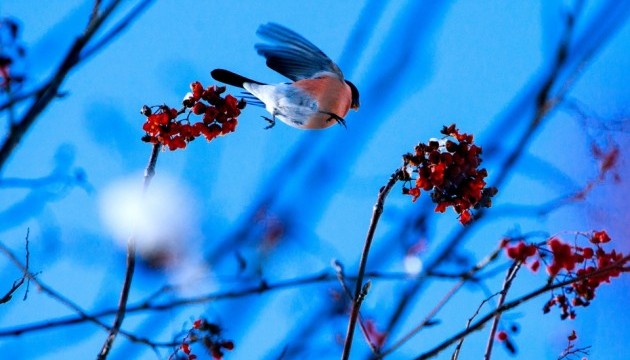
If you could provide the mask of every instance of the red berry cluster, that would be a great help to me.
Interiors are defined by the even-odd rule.
[[[444,126],[441,132],[445,137],[441,140],[431,140],[427,143],[419,143],[415,148],[414,153],[403,154],[405,182],[412,183],[412,173],[416,173],[417,177],[411,187],[403,187],[403,193],[411,195],[414,202],[418,199],[422,191],[432,191],[431,196],[432,201],[437,204],[435,212],[444,212],[450,205],[459,215],[461,224],[469,224],[472,220],[471,208],[491,207],[491,197],[497,193],[497,189],[493,187],[487,188],[484,180],[487,175],[486,169],[480,169],[482,148],[473,143],[473,135],[462,133],[454,125]]]
[[[187,95],[183,102],[184,108],[178,110],[164,105],[153,107],[158,109],[154,112],[151,107],[145,105],[141,112],[148,118],[142,127],[147,133],[141,140],[155,144],[161,144],[171,150],[182,149],[186,147],[187,143],[202,135],[209,141],[217,137],[234,131],[237,125],[237,118],[246,104],[242,98],[239,102],[233,95],[228,95],[224,98],[220,96],[225,91],[225,87],[210,86],[204,89],[200,82],[192,82],[191,87],[192,92]],[[202,116],[202,120],[193,124],[189,119],[192,114]],[[188,111],[185,119],[177,118]]]
[[[23,83],[25,78],[20,71],[15,69],[17,63],[24,59],[25,53],[24,47],[20,44],[18,39],[19,33],[19,25],[14,19],[8,18],[0,18],[0,91],[10,91],[13,85],[19,85]]]
[[[569,285],[562,288],[562,293],[552,297],[544,307],[544,313],[549,312],[552,306],[557,305],[561,310],[561,319],[575,318],[574,306],[588,306],[595,295],[595,291],[601,284],[610,282],[612,278],[619,276],[630,259],[614,249],[608,252],[603,249],[601,245],[612,241],[606,231],[595,231],[591,233],[581,235],[587,237],[592,246],[579,246],[566,243],[556,237],[549,238],[545,245],[527,244],[522,240],[510,247],[509,240],[503,240],[503,245],[509,258],[524,263],[531,257],[538,258],[530,266],[535,272],[539,265],[539,260],[545,261],[551,281],[561,276],[561,281],[576,280]]]
[[[199,357],[192,353],[191,344],[198,342],[202,344],[211,355],[213,360],[219,360],[223,359],[223,351],[226,350],[230,351],[234,349],[234,343],[230,340],[224,340],[221,336],[221,329],[218,325],[211,323],[204,319],[199,319],[194,322],[192,327],[182,342],[179,349],[186,355],[188,360],[195,360]]]
[[[527,244],[522,240],[518,241],[517,245],[510,246],[508,245],[509,241],[508,239],[504,239],[502,245],[505,249],[507,256],[515,261],[519,261],[527,265],[528,258],[533,257],[538,254],[538,247],[534,244]],[[535,272],[539,269],[540,264],[540,260],[535,260],[533,263],[529,264],[531,270]]]

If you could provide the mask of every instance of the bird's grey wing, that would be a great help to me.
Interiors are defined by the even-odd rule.
[[[257,44],[255,47],[258,53],[266,58],[267,66],[290,79],[296,81],[309,78],[318,73],[327,72],[343,81],[343,75],[340,69],[331,59],[312,43],[297,33],[281,25],[274,23],[267,23],[259,27],[257,34],[271,43],[269,44]]]

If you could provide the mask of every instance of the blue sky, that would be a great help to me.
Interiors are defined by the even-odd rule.
[[[376,1],[155,2],[117,40],[73,72],[61,88],[67,93],[44,112],[3,169],[0,191],[0,241],[20,253],[27,227],[30,231],[31,265],[41,279],[89,311],[115,305],[124,269],[124,242],[134,218],[140,212],[155,222],[148,226],[161,239],[146,246],[166,249],[174,261],[166,271],[139,266],[130,301],[142,300],[166,283],[182,284],[175,296],[187,296],[254,285],[260,276],[271,282],[328,270],[331,258],[339,259],[351,274],[356,267],[377,192],[415,144],[438,136],[442,125],[455,123],[465,132],[474,133],[481,146],[497,145],[485,164],[492,183],[499,165],[531,117],[531,102],[519,107],[519,102],[549,71],[564,24],[562,15],[574,2],[494,1],[441,2],[419,1],[380,2]],[[610,22],[618,26],[575,75],[566,98],[588,110],[589,119],[581,119],[566,106],[560,106],[545,119],[500,190],[489,218],[474,229],[454,253],[477,261],[494,248],[501,237],[510,232],[561,234],[572,240],[571,232],[606,229],[627,253],[627,152],[622,151],[619,167],[620,183],[608,179],[593,190],[586,201],[565,206],[545,216],[508,212],[510,206],[537,205],[577,190],[599,174],[590,144],[628,146],[628,82],[629,4],[618,5],[593,28],[590,23],[613,2],[587,2],[577,22],[572,50],[588,49]],[[283,82],[254,50],[257,26],[273,20],[302,34],[335,60],[362,92],[362,109],[347,116],[348,130],[336,126],[322,132],[303,132],[280,124],[265,131],[264,109],[249,107],[242,114],[237,132],[211,142],[193,141],[185,151],[161,152],[152,191],[153,204],[141,212],[133,207],[151,147],[141,142],[143,117],[138,113],[143,104],[179,104],[192,80],[211,85],[210,70],[223,67],[264,82]],[[339,284],[332,283],[130,317],[123,328],[165,341],[200,315],[221,323],[237,347],[225,359],[276,358],[288,343],[290,351],[303,343],[310,348],[301,358],[337,358],[341,352],[334,338],[345,331],[346,317],[311,319],[330,307],[327,294]],[[591,358],[614,359],[626,351],[629,281],[621,278],[616,285],[600,288],[596,301],[573,321],[559,321],[556,313],[541,315],[542,297],[504,316],[519,323],[521,330],[515,338],[520,358],[556,358],[572,328],[578,332],[581,345],[592,345]],[[39,2],[5,1],[0,6],[0,15],[20,19],[30,87],[47,78],[86,23],[92,2]],[[433,206],[424,198],[413,204],[397,188],[389,196],[368,269],[382,271],[404,271],[403,257],[409,245],[423,238],[428,244],[420,259],[427,262],[460,226],[453,212],[430,217],[425,233],[412,229],[408,221]],[[90,324],[0,339],[0,351],[12,358],[93,358],[106,334]],[[444,310],[439,325],[422,333],[390,358],[409,359],[462,327],[486,295],[472,285]],[[0,329],[70,314],[68,310],[32,288],[27,301],[16,299],[0,308]],[[406,282],[375,281],[362,311],[382,328]],[[395,339],[413,326],[451,285],[432,281],[414,301],[394,335]],[[250,220],[260,210],[283,225],[285,238],[271,250],[260,250],[261,227]],[[151,350],[119,338],[111,358],[155,358]],[[466,341],[462,358],[480,358],[488,332],[483,330]],[[514,297],[545,281],[542,273],[534,277],[524,272],[516,281]],[[52,180],[42,187],[14,187],[6,179],[48,178]],[[9,284],[20,274],[3,258],[1,283]],[[354,358],[361,358],[369,349],[356,340]],[[245,272],[239,274],[236,253],[248,260]],[[499,290],[501,274],[487,282],[490,289]],[[85,173],[87,185],[71,181],[77,172]],[[499,345],[494,353],[495,359],[510,358]],[[438,358],[450,358],[450,349]],[[124,2],[123,11],[134,3]]]

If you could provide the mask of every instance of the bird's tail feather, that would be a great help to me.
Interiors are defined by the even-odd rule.
[[[216,80],[223,83],[234,86],[243,88],[243,83],[247,82],[252,83],[263,85],[263,83],[250,79],[227,70],[221,69],[216,69],[211,72],[211,76]]]
[[[250,93],[248,92],[242,92],[242,98],[246,101],[248,105],[252,105],[265,108],[265,104],[256,97]]]

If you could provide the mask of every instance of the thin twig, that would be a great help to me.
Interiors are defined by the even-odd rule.
[[[380,354],[380,358],[384,357],[389,354],[398,349],[429,324],[446,303],[452,299],[455,293],[469,281],[473,278],[476,273],[484,268],[497,259],[503,247],[499,247],[479,262],[475,266],[462,276],[460,281],[452,287],[426,316],[423,321],[395,343],[388,349]]]
[[[476,318],[483,307],[483,306],[493,298],[498,295],[499,295],[499,292],[496,293],[489,296],[480,303],[475,312],[468,320],[465,329],[467,330],[470,328],[472,321]],[[462,337],[459,341],[457,345],[451,358],[451,360],[457,360],[462,346],[465,339],[465,337]]]
[[[4,304],[8,302],[13,298],[13,294],[24,284],[26,278],[27,277],[23,276],[22,277],[14,281],[10,289],[1,297],[0,298],[0,304]]]
[[[30,280],[28,276],[28,272],[30,252],[28,247],[29,241],[30,228],[27,228],[27,232],[25,238],[25,261],[26,265],[24,267],[21,278],[13,282],[12,286],[9,290],[0,300],[0,304],[6,303],[12,299],[14,293],[23,285],[26,280],[27,284],[23,300],[27,299]],[[16,256],[7,248],[4,244],[0,243],[0,251],[4,252],[14,263],[20,263]]]
[[[89,20],[88,25],[88,26],[98,18],[98,16],[100,9],[101,4],[101,0],[95,0],[94,3]]]
[[[380,217],[383,211],[384,203],[387,196],[396,182],[402,178],[402,169],[397,169],[391,176],[386,185],[380,189],[373,212],[360,261],[356,283],[354,300],[352,304],[351,312],[346,337],[342,354],[342,360],[347,360],[349,357],[355,327],[363,297],[361,295],[364,288],[363,280],[369,252],[376,228]]]
[[[581,276],[573,278],[553,284],[548,284],[501,306],[487,314],[469,327],[452,336],[436,346],[432,349],[416,357],[415,360],[422,360],[431,358],[437,355],[443,350],[459,340],[473,332],[480,330],[485,324],[493,319],[497,314],[505,312],[514,308],[529,300],[556,289],[605,273],[613,269],[618,269],[621,271],[626,271],[620,265],[630,260],[630,255],[628,255],[618,261],[611,264],[610,265]]]
[[[127,14],[121,19],[110,29],[104,34],[94,41],[94,45],[87,46],[81,54],[81,61],[84,61],[93,55],[119,35],[124,30],[147,9],[154,0],[143,0],[127,12]]]
[[[4,141],[0,146],[0,173],[14,149],[19,143],[23,137],[33,124],[37,118],[58,94],[61,86],[72,69],[74,69],[82,60],[82,52],[100,28],[118,6],[122,0],[113,0],[110,4],[101,11],[100,15],[91,21],[82,35],[77,38],[50,80],[43,86],[39,89],[35,95],[35,100],[25,112],[21,119],[15,123],[11,124],[8,135]]]
[[[342,264],[337,260],[333,260],[332,264],[337,276],[337,278],[344,292],[351,303],[354,301],[353,295],[345,280],[344,268]],[[369,335],[370,332],[366,328],[364,320],[360,311],[359,310],[358,318],[358,322],[363,335],[365,339],[373,354],[379,355],[379,349],[372,342]]]
[[[583,360],[585,357],[589,355],[589,350],[590,350],[592,346],[584,346],[586,347],[578,348],[568,348],[563,351],[557,359],[558,360],[562,360],[569,359],[569,357],[573,358],[578,356],[582,356]]]
[[[11,98],[6,100],[5,102],[0,105],[0,112],[11,108],[15,105],[32,97],[36,96],[46,88],[47,84],[38,88],[32,89],[22,93],[17,94],[13,94]]]
[[[89,321],[98,325],[102,328],[109,331],[110,327],[106,324],[98,319],[99,316],[90,315],[78,305],[40,280],[33,274],[28,271],[27,263],[23,264],[4,244],[0,243],[0,249],[23,273],[29,282],[32,281],[40,291],[46,294],[58,302],[72,310],[78,314],[79,322]],[[154,342],[122,330],[119,332],[133,342],[142,343],[148,345],[153,348],[160,347],[170,347],[179,344],[174,342],[165,342],[167,343]],[[3,334],[6,335],[17,336],[29,331],[22,329],[15,329],[15,332]]]
[[[497,306],[499,308],[504,305],[507,294],[516,275],[522,264],[523,263],[519,261],[515,261],[510,267],[507,272],[504,281],[500,294],[499,300]],[[485,353],[484,358],[486,360],[490,360],[495,337],[501,315],[503,313],[497,313],[494,318],[489,335]]]
[[[338,280],[337,275],[325,271],[292,279],[273,282],[261,281],[258,285],[235,290],[226,291],[193,297],[176,299],[159,303],[153,301],[167,289],[172,289],[172,286],[163,287],[149,296],[145,299],[127,307],[126,313],[139,313],[145,311],[164,311],[184,306],[223,300],[240,298],[275,291]],[[20,335],[26,333],[82,323],[89,320],[81,316],[69,316],[41,322],[7,329],[0,329],[0,337]],[[395,272],[391,273],[373,272],[366,272],[365,276],[373,279],[392,280],[403,280],[416,281],[418,277],[403,273]],[[118,308],[111,308],[90,314],[90,318],[99,318],[116,314]],[[438,278],[452,279],[461,278],[462,274],[439,274]],[[356,282],[357,276],[346,276],[345,279]]]
[[[27,228],[27,232],[25,238],[25,274],[28,273],[29,266],[30,262],[29,238],[30,232],[30,228]],[[28,295],[30,287],[30,277],[27,277],[27,282],[25,292],[23,297],[23,301],[27,300]]]
[[[136,245],[135,241],[136,233],[128,238],[127,245],[126,272],[120,296],[118,308],[114,322],[104,343],[96,359],[102,360],[106,359],[123,322],[125,316],[128,298],[135,269]],[[151,181],[155,173],[155,168],[161,144],[157,143],[153,145],[148,165],[145,171],[142,197],[142,201],[144,201]]]

